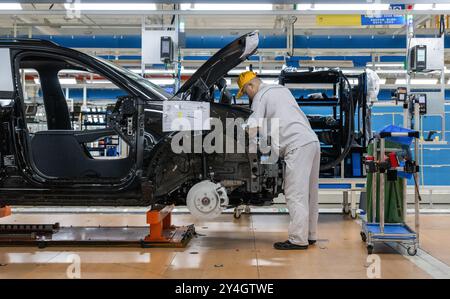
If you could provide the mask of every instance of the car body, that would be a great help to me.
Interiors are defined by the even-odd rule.
[[[207,188],[214,189],[211,194],[226,193],[220,208],[243,205],[269,205],[282,190],[283,172],[282,160],[278,160],[273,163],[261,163],[261,152],[250,152],[246,142],[244,152],[228,153],[174,153],[170,144],[177,132],[165,132],[162,127],[164,104],[170,101],[197,101],[210,103],[210,116],[225,123],[226,119],[247,119],[251,113],[251,109],[231,104],[232,100],[222,76],[256,52],[258,43],[258,32],[251,32],[240,37],[216,53],[173,95],[138,75],[104,60],[42,40],[5,40],[0,42],[0,59],[2,63],[0,93],[0,206],[8,205],[97,206],[148,206],[156,203],[167,204],[186,204],[194,187],[202,193]],[[94,72],[116,85],[122,92],[108,115],[106,128],[83,130],[74,129],[59,75],[65,69]],[[46,129],[31,133],[27,125],[25,98],[21,80],[24,69],[34,69],[39,75],[43,101],[42,108],[46,114]],[[128,156],[116,159],[97,159],[90,154],[86,145],[105,136],[118,136],[126,145]],[[214,94],[220,91],[219,102],[214,100]]]
[[[164,101],[182,100],[188,95],[191,100],[206,101],[211,96],[209,92],[223,75],[256,51],[258,36],[255,32],[241,37],[220,51],[207,62],[182,87],[174,97],[141,77],[98,58],[45,41],[35,40],[9,40],[0,42],[1,58],[8,61],[4,64],[2,73],[7,75],[10,66],[12,84],[6,84],[1,93],[0,111],[1,135],[0,205],[77,205],[147,206],[156,203],[185,204],[187,192],[194,184],[205,179],[221,183],[229,192],[230,206],[248,202],[263,204],[269,202],[280,190],[276,188],[281,186],[279,166],[261,166],[256,154],[243,153],[235,154],[173,154],[170,149],[170,140],[175,132],[162,132],[162,113]],[[120,87],[126,94],[119,97],[105,128],[90,130],[74,130],[71,125],[69,109],[56,75],[65,68],[94,71]],[[27,127],[24,98],[21,88],[20,71],[26,68],[36,69],[39,75],[47,121],[47,130],[30,133]],[[102,137],[118,134],[127,144],[130,152],[125,159],[105,160],[93,159],[86,150],[86,144]],[[222,119],[239,117],[245,119],[251,114],[249,109],[229,105],[229,98],[220,103],[210,102],[210,116]],[[255,45],[246,45],[250,37]],[[201,80],[206,89],[198,87]]]

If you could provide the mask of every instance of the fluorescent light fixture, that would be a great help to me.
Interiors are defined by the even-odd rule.
[[[414,10],[432,10],[433,8],[433,3],[424,4],[422,3],[420,4],[414,4]]]
[[[22,7],[20,3],[0,3],[0,10],[22,10]]]
[[[156,3],[65,3],[64,6],[66,10],[78,10],[83,11],[98,10],[111,11],[128,10],[128,11],[132,10],[136,10],[136,11],[140,10],[144,11],[149,10],[156,10]]]
[[[77,84],[77,82],[75,78],[59,78],[59,83],[62,85],[72,85]],[[38,78],[34,78],[34,83],[38,85],[40,85],[40,79]]]
[[[411,79],[410,82],[410,84],[417,85],[428,85],[435,84],[437,83],[437,79]],[[396,79],[395,84],[398,85],[405,85],[406,83],[406,79]]]
[[[89,80],[91,79],[85,81],[87,82],[85,83],[90,84],[113,84],[110,81],[106,80]]]
[[[445,3],[437,3],[436,5],[435,3],[435,8],[433,9],[438,10],[450,10],[450,5],[449,3],[443,4]]]
[[[276,79],[262,79],[262,82],[265,84],[278,84],[279,81]]]
[[[145,72],[145,74],[174,74],[175,72],[175,70],[171,69],[146,69]],[[142,70],[140,69],[131,69],[129,70],[137,74],[141,74],[142,72]]]
[[[196,4],[190,3],[183,3],[179,6],[181,10],[205,10],[203,11],[212,10],[223,10],[227,11],[234,10],[272,10],[273,4],[247,4],[225,3],[194,3]]]
[[[231,70],[227,73],[230,75],[239,75],[243,72],[249,69],[234,69],[232,70]]]
[[[23,72],[26,74],[37,74],[37,71],[34,69],[23,69]]]
[[[363,11],[365,10],[369,11],[373,11],[380,10],[381,11],[390,9],[390,4],[384,3],[351,3],[333,4],[329,3],[323,4],[318,3],[316,4],[301,4],[297,5],[297,10],[311,10],[334,11]]]
[[[400,69],[396,70],[376,70],[374,71],[378,74],[405,74],[406,72],[406,70]]]
[[[152,83],[158,85],[173,85],[175,83],[175,79],[147,79]]]
[[[296,6],[296,10],[307,10],[311,9],[312,4],[297,4]]]
[[[450,10],[450,4],[448,3],[438,3],[434,4],[432,3],[428,3],[426,4],[414,4],[414,10]]]
[[[184,69],[184,67],[182,67],[181,72],[183,74],[193,74],[198,70],[194,69]]]
[[[60,85],[61,84],[66,85],[70,84],[71,85],[73,84],[77,84],[77,82],[75,78],[59,78]]]
[[[259,72],[260,74],[275,75],[279,75],[281,72],[281,70],[271,69],[264,69]]]
[[[371,63],[373,62],[368,62],[366,65],[366,66],[371,67],[403,67],[404,65],[405,64],[398,62],[400,63],[389,63],[377,62],[373,64]]]

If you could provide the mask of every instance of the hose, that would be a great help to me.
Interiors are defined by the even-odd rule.
[[[346,113],[346,121],[348,129],[346,143],[344,149],[338,157],[337,159],[332,162],[325,164],[320,166],[320,170],[327,170],[332,168],[338,165],[346,157],[350,150],[354,140],[354,105],[352,92],[350,83],[345,75],[339,70],[339,74],[344,80],[347,84],[349,89],[349,100],[350,104],[348,113]]]

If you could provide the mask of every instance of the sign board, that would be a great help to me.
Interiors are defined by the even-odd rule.
[[[331,15],[317,15],[316,18],[316,24],[320,26],[360,26],[361,24],[361,16],[356,14],[357,15],[333,15],[329,14]]]
[[[389,15],[375,16],[361,15],[361,25],[404,25],[405,23],[405,16],[401,15]]]
[[[210,102],[182,101],[175,101],[167,100],[163,102],[163,113],[162,124],[163,132],[180,131],[196,131],[211,130],[210,119]]]
[[[397,15],[393,14],[387,15],[377,15],[375,10],[372,15],[366,14],[368,15],[361,15],[361,25],[403,25],[406,23],[406,19],[404,15]],[[403,10],[405,9],[405,5],[403,4],[391,4],[390,7],[391,10]]]
[[[161,57],[161,36],[167,36],[171,37],[174,44],[174,49],[177,49],[178,43],[178,36],[177,31],[173,30],[142,30],[142,43],[141,47],[142,51],[142,59],[144,64],[162,64]]]

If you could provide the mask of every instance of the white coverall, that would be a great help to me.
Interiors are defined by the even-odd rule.
[[[284,192],[290,216],[290,222],[288,231],[290,242],[297,245],[308,245],[308,240],[317,240],[318,204],[318,183],[320,163],[320,145],[316,134],[312,129],[306,116],[301,110],[288,88],[278,85],[261,84],[258,92],[254,97],[251,108],[253,112],[250,117],[254,119],[250,123],[257,123],[258,119],[278,120],[279,126],[279,132],[268,132],[272,139],[272,150],[277,150],[285,162]]]

